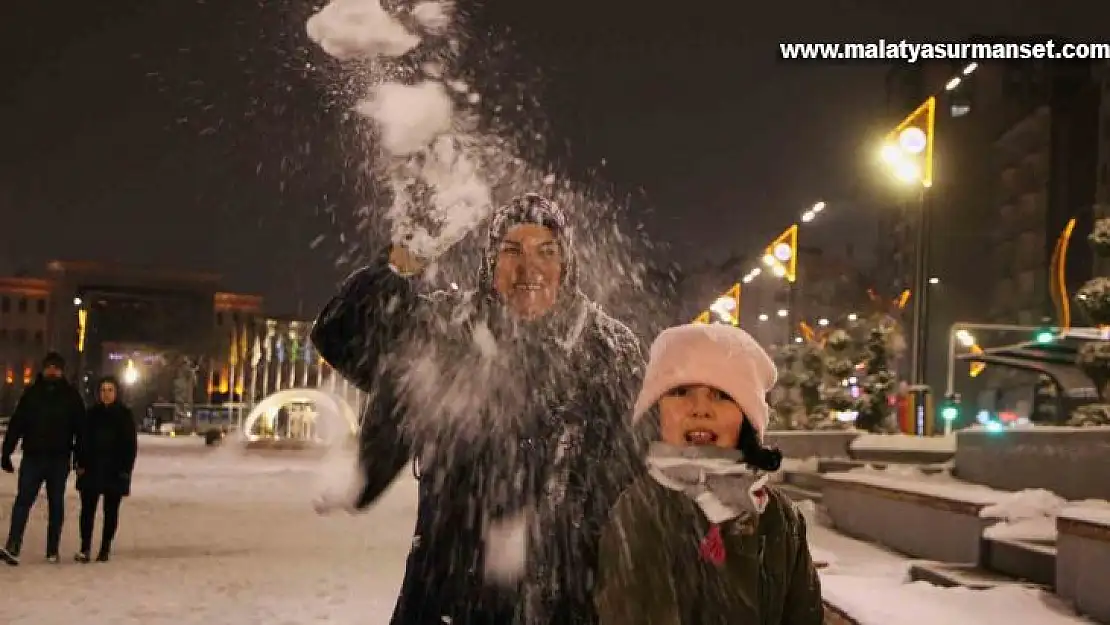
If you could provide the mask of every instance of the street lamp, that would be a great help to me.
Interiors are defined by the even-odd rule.
[[[915,296],[913,300],[913,334],[911,368],[911,384],[924,385],[927,359],[928,295],[927,284],[938,284],[939,280],[934,281],[928,277],[929,258],[928,253],[930,212],[927,207],[927,190],[933,184],[933,155],[935,139],[935,124],[936,96],[931,96],[909,115],[888,134],[880,152],[881,159],[894,177],[902,183],[918,187],[918,222],[915,253],[916,258],[912,289]]]
[[[956,330],[955,337],[963,347],[969,348],[976,344],[976,339],[968,330],[964,329]]]
[[[128,360],[127,364],[123,373],[122,380],[125,385],[131,386],[138,382],[140,376],[138,370],[132,360]]]

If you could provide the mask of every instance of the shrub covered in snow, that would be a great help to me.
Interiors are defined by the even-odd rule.
[[[1108,383],[1110,383],[1110,341],[1098,341],[1084,344],[1079,351],[1076,364],[1094,381],[1100,402],[1108,401]],[[1090,280],[1081,287],[1077,294],[1078,304],[1092,325],[1103,327],[1110,325],[1110,277],[1100,276]],[[1069,421],[1069,425],[1090,426],[1110,424],[1110,405],[1100,403],[1082,407],[1075,411]],[[1105,258],[1110,257],[1110,219],[1103,218],[1096,221],[1088,240],[1096,255]]]
[[[1105,426],[1110,425],[1110,404],[1095,403],[1082,406],[1075,410],[1068,421],[1066,425],[1079,427],[1098,426]]]

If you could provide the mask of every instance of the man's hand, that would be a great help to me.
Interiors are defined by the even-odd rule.
[[[0,469],[10,474],[15,472],[15,468],[12,462],[11,456],[6,454],[0,457]]]

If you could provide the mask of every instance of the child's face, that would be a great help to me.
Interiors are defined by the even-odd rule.
[[[739,406],[726,394],[714,388],[702,384],[674,388],[660,399],[659,405],[662,441],[673,446],[703,445],[732,449],[737,447],[740,429],[744,416]]]

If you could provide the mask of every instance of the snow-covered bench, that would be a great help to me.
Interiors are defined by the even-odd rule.
[[[984,507],[997,503],[1003,494],[984,487],[960,482],[945,476],[927,476],[919,473],[869,470],[857,470],[849,472],[825,474],[823,503],[836,529],[848,535],[880,544],[910,556],[950,563],[979,563],[981,556],[981,537],[984,529],[996,521],[980,518],[980,512]]]
[[[1083,502],[1066,507],[1057,515],[1056,593],[1065,599],[1073,602],[1078,611],[1087,615],[1102,623],[1110,623],[1110,503],[1103,502]]]

